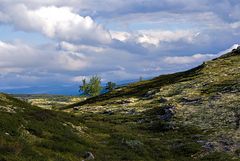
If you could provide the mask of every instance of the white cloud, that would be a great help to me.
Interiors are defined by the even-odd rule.
[[[238,21],[230,24],[233,29],[237,29],[240,28],[240,21]]]
[[[78,44],[80,45],[72,44],[68,42],[62,41],[64,42],[59,43],[59,46],[62,50],[76,52],[92,52],[99,53],[105,50],[104,49],[103,47],[99,47],[88,45]]]
[[[199,63],[215,58],[232,51],[234,49],[238,48],[240,45],[238,44],[234,44],[234,45],[230,47],[230,48],[220,52],[216,54],[197,54],[190,56],[180,56],[166,57],[164,58],[164,62],[168,64],[184,64]]]
[[[170,64],[189,64],[198,62],[202,62],[213,58],[217,56],[213,54],[194,54],[196,55],[188,56],[178,56],[168,57],[164,58],[164,62]]]
[[[60,51],[50,48],[46,47],[42,49],[44,47],[34,47],[21,43],[8,43],[0,41],[0,71],[3,73],[23,73],[27,71],[34,72],[34,71],[41,72],[46,72],[67,71],[80,71],[88,65],[88,60],[83,54],[74,52]]]
[[[217,55],[222,55],[232,51],[233,49],[237,49],[240,45],[238,44],[234,44],[233,46],[228,49],[225,50],[218,53]]]
[[[90,77],[84,76],[76,76],[70,79],[72,80],[70,81],[75,82],[80,82],[84,79],[86,79],[88,82],[89,78]]]
[[[111,40],[110,34],[99,24],[97,24],[90,16],[83,17],[74,12],[72,8],[66,7],[57,7],[53,6],[43,7],[33,10],[29,9],[23,4],[19,4],[14,6],[7,9],[5,14],[9,16],[8,23],[14,24],[15,28],[19,30],[40,32],[50,38],[60,40],[73,42],[90,43],[109,43]]]
[[[67,53],[67,54],[63,52],[63,53],[58,55],[55,61],[58,63],[55,65],[59,65],[63,69],[70,71],[79,71],[84,68],[87,67],[88,64],[87,59],[83,54],[79,53],[75,53],[71,52],[72,53]]]
[[[110,31],[112,39],[114,39],[124,42],[131,38],[132,35],[131,34],[127,32],[115,31]]]
[[[171,43],[179,41],[183,41],[187,43],[194,43],[194,42],[198,37],[201,34],[198,32],[187,30],[179,30],[175,31],[165,30],[140,30],[133,33],[123,32],[117,31],[119,32],[113,31],[111,31],[112,38],[120,41],[125,42],[133,41],[143,46],[144,47],[148,47],[148,45],[152,45],[156,47],[160,47],[158,46],[162,43]]]

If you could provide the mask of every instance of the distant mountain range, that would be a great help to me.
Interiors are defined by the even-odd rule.
[[[33,86],[17,88],[11,88],[1,89],[1,93],[2,92],[10,94],[46,94],[63,95],[68,95],[73,96],[80,95],[79,90],[79,85],[77,84],[64,84],[66,85],[61,85],[37,86]],[[132,83],[137,81],[139,80],[123,80],[125,81],[121,81],[117,82],[118,87],[119,86],[126,85],[130,83]],[[103,83],[102,86],[105,86],[105,83]],[[104,93],[105,93],[104,89],[103,92]]]

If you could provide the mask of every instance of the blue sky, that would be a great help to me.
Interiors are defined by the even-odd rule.
[[[235,48],[240,42],[240,2],[236,0],[136,0],[121,1],[117,0],[50,0],[46,1],[34,0],[0,0],[0,90],[5,92],[36,93],[65,93],[73,93],[82,79],[97,75],[101,76],[103,82],[112,81],[118,82],[128,80],[134,80],[140,77],[149,78],[162,74],[185,70],[200,64],[204,61],[209,60],[222,54],[224,50]]]

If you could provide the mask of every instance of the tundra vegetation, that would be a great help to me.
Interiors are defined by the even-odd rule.
[[[76,103],[52,110],[34,106],[5,94],[0,94],[0,161],[77,161],[81,160],[112,161],[182,161],[190,160],[195,161],[240,161],[240,133],[239,129],[240,89],[240,48],[226,54],[221,57],[205,63],[193,69],[183,72],[173,74],[163,75],[150,80],[141,81],[127,86],[121,87],[104,94],[86,99]]]

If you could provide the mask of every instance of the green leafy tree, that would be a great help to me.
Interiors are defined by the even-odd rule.
[[[85,77],[82,81],[82,85],[78,88],[80,88],[79,91],[80,92],[84,92],[85,95],[87,91],[87,85],[88,87]]]
[[[106,86],[106,90],[111,91],[113,91],[116,87],[116,83],[112,82],[108,82]]]
[[[88,85],[88,94],[91,96],[96,96],[100,94],[102,89],[101,82],[101,78],[98,76],[94,76],[90,78],[90,81]]]
[[[79,91],[84,93],[86,95],[92,96],[96,96],[100,94],[102,89],[101,84],[101,78],[98,76],[92,76],[90,79],[89,83],[87,83],[86,79],[83,79],[82,82],[82,86],[81,84],[80,89]]]

